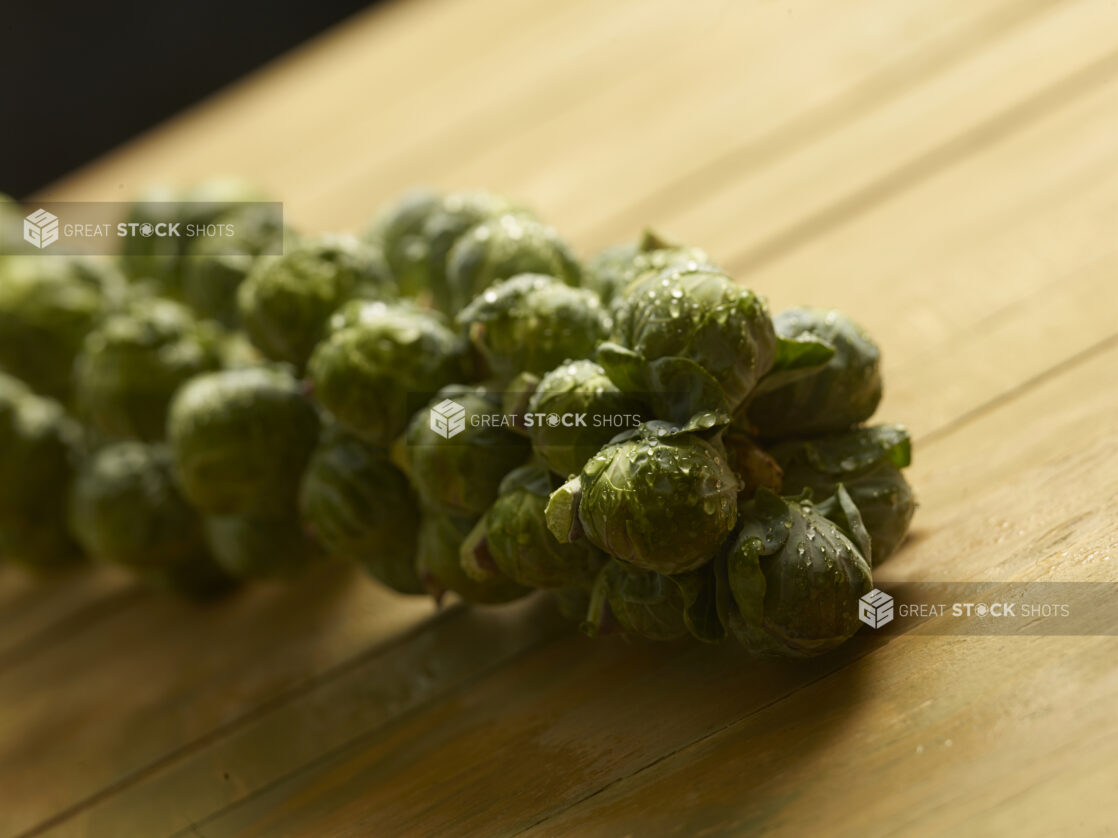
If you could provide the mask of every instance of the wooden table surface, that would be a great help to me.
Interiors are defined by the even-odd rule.
[[[908,424],[917,440],[911,477],[921,500],[910,542],[878,572],[879,580],[1114,581],[1118,576],[1118,9],[1114,0],[566,0],[399,0],[374,9],[47,191],[51,199],[119,200],[148,183],[235,173],[258,181],[284,200],[289,219],[303,230],[359,228],[377,205],[409,185],[492,188],[528,200],[586,253],[651,226],[706,249],[732,274],[781,306],[805,302],[842,307],[883,345],[887,390],[879,417]],[[541,601],[474,610],[397,597],[334,567],[293,586],[262,586],[205,608],[146,593],[105,569],[38,583],[10,569],[0,574],[0,836],[103,836],[107,838],[446,835],[1118,836],[1118,638],[903,635],[855,642],[821,661],[757,664],[732,647],[662,646],[578,637]]]

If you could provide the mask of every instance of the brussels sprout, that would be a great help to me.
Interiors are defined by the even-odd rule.
[[[582,630],[591,636],[618,631],[626,635],[661,641],[673,640],[689,635],[706,642],[718,642],[726,636],[716,611],[714,578],[709,565],[691,572],[670,576],[640,569],[614,558],[604,566],[595,583]]]
[[[597,253],[586,262],[582,280],[584,286],[598,294],[603,304],[608,306],[615,300],[621,297],[625,289],[634,277],[632,271],[633,262],[640,252],[640,243],[624,243],[610,246]]]
[[[675,574],[692,570],[711,560],[736,524],[739,483],[728,463],[721,441],[709,441],[691,430],[656,420],[622,434],[588,461],[582,472],[553,493],[546,509],[548,528],[564,544],[583,535],[599,548],[638,567],[660,573]]]
[[[657,417],[683,423],[702,411],[722,411],[732,414],[773,364],[776,339],[764,301],[724,275],[709,269],[670,269],[633,282],[617,310],[612,340],[599,348],[598,361],[621,391],[650,394]]]
[[[495,283],[464,308],[457,317],[458,324],[467,329],[471,340],[497,378],[507,380],[523,371],[542,374],[567,360],[588,357],[608,332],[610,321],[594,292],[571,287],[552,277],[536,274],[522,274]]]
[[[680,246],[669,243],[651,231],[646,231],[638,243],[614,245],[600,252],[588,262],[584,274],[584,285],[598,294],[604,304],[608,306],[623,299],[628,286],[639,278],[659,273],[670,268],[695,270],[700,267],[714,268],[707,254],[698,248]]]
[[[179,223],[181,227],[219,223],[241,210],[240,203],[267,200],[262,192],[252,185],[233,179],[213,179],[185,189],[157,185],[145,190],[133,203],[125,221],[138,224]],[[131,282],[153,283],[160,295],[181,299],[186,258],[199,240],[188,236],[150,236],[136,235],[123,238],[119,263]]]
[[[395,296],[395,284],[387,264],[378,250],[349,236],[322,236],[298,243],[281,256],[263,257],[257,261],[238,290],[238,303],[243,327],[260,351],[272,360],[289,362],[302,370],[315,346],[323,336],[331,314],[345,302],[355,298],[383,299]]]
[[[417,594],[425,591],[415,567],[417,535],[420,515],[417,503],[405,476],[391,464],[384,452],[338,430],[326,433],[312,456],[302,480],[299,505],[302,519],[330,554],[358,562],[374,577],[389,587],[402,593]]]
[[[219,566],[227,573],[236,578],[271,578],[290,577],[302,571],[321,555],[320,547],[305,532],[293,508],[284,514],[264,517],[244,516],[211,516],[204,519],[205,540]]]
[[[477,225],[508,215],[533,221],[537,220],[532,213],[501,196],[486,192],[458,192],[447,195],[426,221],[423,228],[423,237],[427,245],[428,274],[434,305],[447,313],[454,313],[460,305],[460,301],[456,304],[447,277],[447,264],[450,251],[460,238]]]
[[[880,355],[878,348],[860,327],[837,310],[794,308],[782,312],[773,319],[776,331],[783,339],[818,338],[833,346],[835,352],[832,358],[817,371],[778,388],[757,394],[748,407],[748,417],[763,437],[777,438],[817,435],[846,430],[868,419],[876,409],[882,394],[882,382],[879,365]]]
[[[69,398],[74,360],[85,337],[109,306],[115,305],[119,299],[123,282],[111,266],[93,260],[72,257],[26,256],[5,260],[0,267],[0,369],[23,380],[38,393],[65,401]]]
[[[727,550],[717,559],[718,607],[723,624],[749,651],[764,655],[808,657],[832,650],[853,635],[859,627],[858,600],[872,589],[871,571],[866,558],[870,544],[856,507],[841,486],[826,504],[815,505],[805,498],[780,497],[763,488],[743,510],[741,527]]]
[[[247,368],[206,374],[192,379],[179,390],[172,402],[168,419],[168,437],[172,450],[177,479],[188,501],[209,515],[267,517],[285,514],[293,507],[301,475],[317,440],[319,418],[296,380],[284,368]]]
[[[784,493],[797,494],[809,488],[815,499],[822,500],[831,497],[841,483],[858,508],[870,538],[873,565],[877,565],[895,550],[905,537],[916,507],[915,497],[900,470],[911,463],[911,448],[907,430],[901,425],[882,425],[859,429],[844,434],[807,440],[785,442],[774,447],[772,453],[784,467]]]
[[[182,298],[200,317],[213,319],[231,328],[239,325],[238,289],[262,254],[282,252],[287,234],[280,219],[268,206],[252,205],[226,216],[222,221],[236,224],[236,237],[207,236],[197,239],[191,246],[181,267]],[[289,246],[296,246],[293,239]]]
[[[422,503],[436,511],[459,516],[477,516],[485,512],[497,497],[500,484],[507,473],[526,462],[532,452],[529,441],[491,418],[502,419],[500,400],[496,393],[481,387],[454,385],[442,389],[429,404],[412,417],[399,450],[407,473]],[[447,426],[456,416],[462,423],[460,431]]]
[[[235,369],[249,367],[257,367],[264,364],[265,360],[243,332],[237,331],[219,333],[218,350],[221,361],[221,367],[225,369]]]
[[[408,403],[418,394],[433,392],[451,382],[462,379],[467,370],[465,341],[449,328],[441,314],[405,304],[353,301],[338,311],[331,320],[331,333],[315,350],[307,367],[316,398],[347,429],[373,444],[388,446],[404,429],[414,405]]]
[[[528,594],[532,590],[494,573],[483,581],[471,578],[460,565],[460,556],[462,543],[476,523],[475,519],[425,512],[422,517],[419,531],[417,565],[420,576],[431,595],[440,602],[447,591],[453,591],[468,603],[491,604],[507,602]]]
[[[382,251],[403,295],[415,298],[429,289],[429,244],[424,234],[424,224],[441,205],[443,198],[436,192],[425,189],[416,189],[407,193],[379,213],[364,238]]]
[[[550,494],[555,487],[547,469],[539,465],[527,465],[511,471],[501,483],[498,497],[476,526],[462,547],[461,563],[468,573],[474,568],[499,571],[502,575],[520,584],[537,588],[588,587],[605,558],[585,542],[560,544],[547,528],[544,513]]]
[[[193,376],[221,367],[220,338],[215,329],[197,323],[186,308],[172,301],[155,298],[134,300],[123,312],[109,316],[87,336],[75,363],[75,410],[83,421],[97,431],[110,437],[138,438],[147,442],[164,439],[169,402],[179,386]]]
[[[526,429],[537,455],[555,472],[565,477],[579,473],[587,461],[618,433],[648,418],[646,408],[640,400],[619,390],[605,374],[604,370],[592,361],[580,360],[563,364],[540,379],[525,408],[523,424],[527,424],[527,415],[532,417],[531,426]],[[585,419],[584,424],[549,423],[547,417],[554,416],[581,416]]]
[[[70,501],[70,525],[75,536],[89,557],[130,568],[151,585],[193,593],[204,593],[224,588],[230,581],[215,564],[204,543],[200,517],[181,495],[173,480],[170,452],[163,445],[148,445],[138,442],[122,442],[102,448],[85,465],[76,479]]]
[[[75,559],[81,554],[69,535],[66,520],[66,496],[72,480],[81,445],[81,430],[55,401],[35,395],[20,382],[0,373],[0,555],[40,567],[54,566]]]
[[[578,285],[580,277],[580,268],[571,250],[552,228],[520,215],[508,214],[475,226],[459,238],[447,255],[447,279],[450,310],[457,311],[496,281],[524,273],[538,273],[555,277],[570,285]]]

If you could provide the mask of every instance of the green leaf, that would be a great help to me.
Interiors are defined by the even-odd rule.
[[[761,379],[752,393],[755,395],[777,389],[814,373],[826,366],[835,355],[835,347],[822,338],[806,332],[794,338],[786,338],[778,335],[777,339],[773,366]]]
[[[837,525],[851,540],[868,562],[871,555],[871,538],[863,522],[860,511],[842,484],[839,483],[834,494],[824,501],[816,505],[816,510]]]
[[[684,603],[683,619],[691,635],[704,642],[715,643],[725,639],[726,631],[718,615],[715,579],[711,567],[708,566],[699,570],[667,578],[678,588]]]
[[[581,477],[576,476],[552,493],[545,510],[545,516],[548,528],[560,543],[569,543],[575,541],[582,536],[582,527],[577,515],[582,493]]]

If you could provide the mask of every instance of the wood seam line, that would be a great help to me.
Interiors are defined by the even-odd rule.
[[[1011,4],[996,11],[973,28],[960,33],[946,44],[934,44],[925,51],[902,59],[880,73],[872,74],[839,96],[789,120],[758,138],[699,165],[686,174],[675,178],[634,204],[626,206],[594,226],[619,229],[645,208],[667,205],[690,206],[700,203],[704,194],[725,184],[727,167],[739,176],[787,156],[826,138],[830,134],[935,77],[971,53],[989,48],[990,41],[1007,35],[1039,14],[1061,4],[1064,0],[1041,0],[1030,5]]]
[[[458,603],[410,628],[390,643],[378,645],[344,661],[312,678],[260,704],[233,720],[176,748],[164,756],[131,772],[12,838],[32,838],[61,825],[73,817],[152,775],[224,738],[239,729],[293,701],[325,686],[336,678],[356,669],[409,638],[426,630],[434,620],[452,619],[467,612],[465,603]],[[424,709],[434,700],[450,695],[493,673],[497,669],[556,640],[552,639],[525,648],[491,666],[481,668],[447,691],[434,695],[403,712],[341,743],[295,769],[281,780],[326,759],[342,749]],[[269,789],[276,781],[272,781],[229,805],[235,806]],[[185,834],[198,825],[192,823]]]
[[[730,257],[725,263],[734,271],[745,274],[778,260],[809,241],[821,237],[932,177],[942,173],[1009,138],[1018,131],[1057,113],[1097,88],[1114,81],[1118,65],[1118,50],[1115,50],[986,120],[909,161],[901,164],[877,179],[796,222],[758,245]]]
[[[975,49],[987,46],[990,35],[1005,35],[1043,11],[1059,4],[1064,0],[1038,0],[1030,5],[1010,4],[984,19],[945,47],[931,48],[925,52],[899,61],[897,67],[887,69],[856,85],[851,95],[840,97],[803,116],[784,124],[760,139],[705,164],[686,176],[676,179],[663,189],[608,217],[601,226],[609,226],[644,207],[657,206],[661,197],[689,205],[702,199],[698,193],[683,197],[673,196],[673,191],[682,188],[687,192],[696,193],[690,186],[694,179],[712,176],[717,168],[747,159],[746,171],[778,158],[818,139],[859,115],[902,94],[907,87],[933,77]],[[91,609],[91,623],[112,614],[109,610]],[[49,640],[56,642],[65,638],[64,633],[44,630]]]
[[[545,640],[523,649],[506,659],[491,667],[484,668],[450,689],[419,704],[396,717],[363,731],[299,766],[269,781],[237,800],[229,803],[183,829],[171,834],[168,838],[183,838],[196,832],[201,827],[270,791],[276,786],[318,765],[327,763],[330,759],[358,743],[374,736],[384,728],[402,721],[424,710],[436,700],[441,700],[464,691],[500,669],[557,642],[561,642],[569,636],[569,631],[562,636]],[[35,833],[25,833],[15,838],[33,838]]]
[[[457,619],[466,614],[465,603],[456,603],[409,627],[401,633],[341,661],[316,675],[302,681],[256,705],[239,716],[177,747],[165,755],[125,775],[41,822],[18,834],[13,838],[31,838],[59,825],[73,816],[158,771],[168,765],[229,735],[238,729],[292,701],[307,695],[397,647],[439,622]]]
[[[84,605],[49,624],[27,638],[0,654],[0,674],[26,660],[44,645],[63,642],[71,636],[108,617],[117,615],[134,607],[146,599],[148,592],[137,585],[109,593]]]
[[[224,806],[184,830],[174,833],[173,838],[183,838],[190,834],[189,830],[201,827],[247,803],[286,781],[327,761],[334,755],[372,736],[388,725],[392,725],[422,710],[436,700],[443,700],[468,689],[482,678],[473,677],[438,695],[434,696],[386,723],[362,732],[302,765],[266,783],[240,799]],[[881,643],[846,661],[837,662],[838,666],[800,685],[708,733],[659,757],[627,775],[616,778],[577,801],[516,833],[520,834],[534,827],[600,793],[616,783],[637,775],[658,763],[744,721],[807,687],[832,676],[841,669],[880,648]],[[1049,368],[1004,394],[997,396],[985,405],[968,412],[968,423],[980,418],[982,414],[1017,399],[1039,384],[1066,373],[1118,345],[1118,332]],[[502,667],[556,642],[562,642],[563,637],[544,641],[522,650],[498,666]],[[924,446],[948,435],[938,429],[914,440]],[[32,838],[33,833],[28,833],[18,838]],[[952,431],[966,423],[953,424]],[[884,638],[885,642],[891,642],[892,638]]]
[[[751,710],[745,715],[728,722],[669,752],[661,755],[648,763],[623,776],[616,777],[600,787],[567,805],[512,833],[511,838],[525,834],[539,827],[555,817],[584,804],[618,784],[626,781],[687,750],[723,733],[791,697],[801,690],[824,681],[846,668],[892,642],[903,634],[882,638],[882,642],[847,660],[835,661],[835,666],[816,677],[799,685]]]
[[[1118,331],[1064,359],[1024,381],[965,412],[957,417],[924,434],[920,441],[922,445],[932,444],[946,437],[963,427],[981,419],[984,415],[1009,403],[1038,386],[1070,371],[1076,367],[1108,351],[1118,345]]]

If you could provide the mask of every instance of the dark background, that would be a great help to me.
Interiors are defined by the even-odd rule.
[[[191,104],[364,7],[371,0],[243,0],[190,0],[178,4],[153,0],[72,0],[66,3],[43,0],[0,0],[0,191],[21,198]]]

